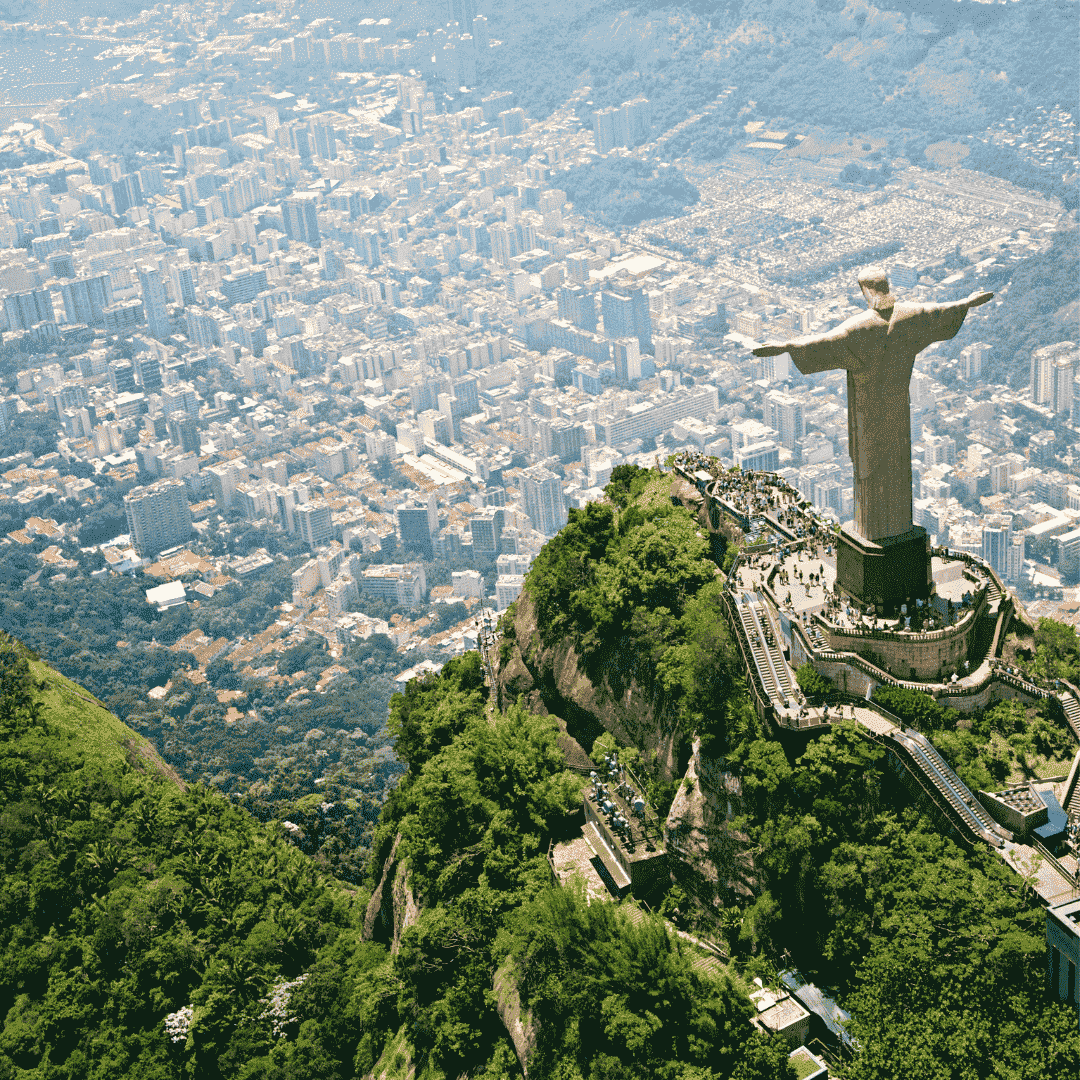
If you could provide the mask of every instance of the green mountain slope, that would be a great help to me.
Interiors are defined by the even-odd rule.
[[[0,643],[0,981],[0,1077],[231,1076],[270,1050],[275,1040],[267,1001],[276,981],[293,979],[311,968],[318,952],[350,926],[355,896],[348,890],[315,874],[312,862],[252,818],[201,787],[185,789],[146,743],[81,689],[7,639]],[[191,1006],[194,1023],[174,1043],[166,1035],[165,1018]]]
[[[544,854],[549,840],[575,828],[581,779],[564,770],[556,720],[513,709],[489,712],[478,653],[467,655],[394,699],[390,721],[409,771],[382,811],[373,869],[380,886],[373,897],[325,876],[281,834],[205,787],[184,787],[145,743],[76,684],[62,677],[8,637],[0,640],[0,1080],[204,1077],[331,1080],[355,1076],[516,1077],[523,1074],[505,1002],[516,999],[517,1032],[524,1013],[540,1071],[575,1077],[628,1075],[789,1080],[785,1053],[750,1036],[750,1006],[738,981],[702,975],[657,918],[636,925],[620,913],[591,912],[581,893],[552,891]]]

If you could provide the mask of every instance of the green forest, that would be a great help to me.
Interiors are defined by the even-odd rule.
[[[500,1016],[492,981],[503,963],[513,970],[541,1032],[536,1051],[546,1074],[571,1077],[648,1076],[781,1080],[791,1076],[785,1055],[750,1033],[751,1006],[736,980],[705,978],[692,968],[685,947],[654,918],[632,926],[616,908],[589,906],[580,893],[552,890],[543,850],[572,824],[581,781],[563,769],[553,720],[512,711],[493,717],[485,707],[479,656],[469,655],[394,699],[391,719],[410,769],[383,811],[371,883],[377,884],[383,854],[408,863],[420,915],[390,944],[385,933],[369,932],[369,888],[354,889],[328,876],[270,828],[206,787],[181,785],[134,734],[16,642],[0,644],[0,912],[0,1013],[0,1077],[21,1078],[259,1077],[322,1080],[381,1072],[439,1077],[520,1075],[520,1066]]]
[[[672,217],[699,200],[699,192],[678,167],[666,165],[655,167],[633,158],[578,166],[554,175],[553,182],[564,189],[577,210],[612,228],[632,228],[644,221],[656,217]]]
[[[558,625],[544,633],[573,636],[588,664],[634,669],[677,703],[673,715],[700,732],[742,788],[731,819],[716,826],[740,853],[741,887],[692,900],[677,884],[649,899],[684,927],[701,925],[704,902],[731,959],[709,964],[658,915],[553,886],[547,847],[580,834],[583,777],[565,767],[557,717],[491,705],[479,653],[468,653],[390,697],[387,731],[401,775],[380,805],[367,858],[349,881],[276,821],[261,821],[241,802],[202,784],[184,784],[144,738],[11,637],[0,641],[0,1080],[197,1077],[286,1078],[521,1076],[523,1058],[534,1076],[580,1079],[791,1080],[786,1045],[753,1033],[749,981],[793,963],[847,1007],[859,1052],[843,1063],[843,1076],[863,1080],[909,1076],[1073,1078],[1080,1069],[1075,1013],[1044,996],[1044,916],[1029,885],[988,852],[960,849],[912,803],[877,747],[852,726],[838,726],[792,759],[763,731],[746,701],[730,639],[695,637],[690,620],[717,613],[711,550],[657,473],[628,467],[612,475],[608,503],[577,513],[531,569],[525,589]],[[1054,626],[1045,626],[1031,661],[1058,672],[1077,661]],[[947,734],[951,718],[912,698],[888,706]],[[308,799],[303,829],[335,815]],[[1007,721],[992,710],[978,722],[991,730]],[[589,628],[602,620],[606,633],[587,641]],[[656,622],[634,623],[643,607]]]

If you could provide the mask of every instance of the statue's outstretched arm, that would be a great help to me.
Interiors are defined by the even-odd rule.
[[[843,324],[823,334],[799,337],[784,343],[768,343],[752,351],[757,356],[773,356],[788,352],[801,374],[810,374],[822,371],[847,367],[853,355],[844,347],[849,329]]]
[[[939,303],[929,303],[914,305],[914,310],[904,320],[903,332],[910,336],[912,345],[917,353],[933,342],[951,339],[958,333],[969,310],[986,303],[993,298],[993,292],[977,291],[962,299]]]

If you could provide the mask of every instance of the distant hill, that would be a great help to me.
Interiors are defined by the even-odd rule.
[[[575,86],[589,85],[588,104],[582,98],[580,114],[644,93],[653,104],[655,120],[662,130],[700,111],[728,86],[736,86],[727,120],[733,124],[740,109],[761,117],[778,116],[797,124],[820,124],[856,132],[903,129],[958,134],[983,131],[992,120],[1027,113],[1036,105],[1060,105],[1077,113],[1079,98],[1076,51],[1077,4],[1062,0],[1001,5],[949,0],[888,0],[878,8],[864,0],[738,0],[671,4],[601,0],[557,0],[544,4],[512,0],[487,12],[492,36],[506,43],[491,53],[488,82],[501,89],[513,89],[530,114],[543,117],[565,101]]]

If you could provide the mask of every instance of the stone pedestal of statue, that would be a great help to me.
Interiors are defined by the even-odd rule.
[[[914,605],[915,600],[927,601],[930,594],[932,575],[929,535],[922,526],[913,526],[907,533],[868,542],[847,527],[841,529],[836,548],[837,581],[844,592],[866,604],[873,604],[878,614],[891,617],[898,615],[902,604]]]

